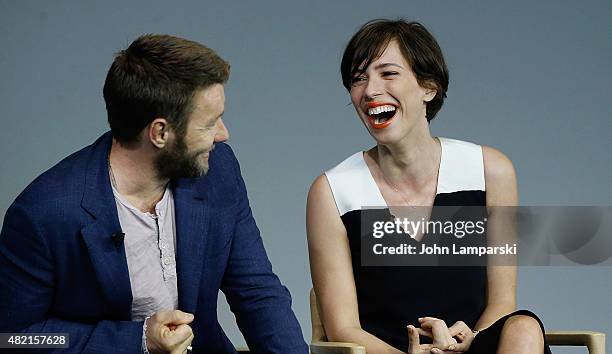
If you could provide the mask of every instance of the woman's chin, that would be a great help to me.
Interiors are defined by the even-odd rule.
[[[378,145],[392,145],[400,143],[401,139],[397,131],[387,130],[383,131],[377,130],[371,130],[370,134],[374,139]]]

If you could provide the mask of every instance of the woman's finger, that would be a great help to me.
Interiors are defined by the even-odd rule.
[[[459,343],[454,345],[450,346],[450,349],[464,352],[470,348],[471,344],[474,340],[475,334],[463,321],[459,321],[449,328],[449,332],[457,338],[459,339]]]
[[[471,342],[472,341],[463,341],[465,342],[458,343],[450,346],[449,349],[449,350],[461,352],[465,352],[469,349]]]
[[[422,317],[424,318],[419,318],[419,322],[422,328],[430,328],[435,324],[439,325],[443,325],[446,329],[447,328],[446,324],[443,320],[431,317]]]
[[[443,320],[435,319],[430,320],[424,319],[426,320],[420,321],[422,328],[426,330],[430,330],[433,336],[433,346],[445,350],[451,345],[458,343],[450,334],[446,325]]]
[[[449,331],[450,335],[454,337],[458,334],[460,333],[466,336],[470,333],[472,333],[472,330],[462,321],[458,321],[450,327],[449,326]]]
[[[462,353],[461,351],[447,350],[441,350],[437,348],[432,348],[430,351],[430,353],[435,354],[458,354]]]
[[[418,318],[419,322],[424,321],[434,321],[439,320],[437,321],[442,321],[441,319],[433,317],[429,317],[428,316],[424,317]]]
[[[419,335],[426,336],[426,337],[433,338],[433,335],[431,331],[426,330],[422,328],[415,328],[417,331]]]
[[[420,345],[418,332],[414,326],[410,325],[407,326],[409,340],[408,353],[409,354],[414,354],[418,353],[418,350]]]

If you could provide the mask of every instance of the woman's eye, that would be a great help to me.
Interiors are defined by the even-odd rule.
[[[398,75],[398,72],[392,71],[386,71],[382,73],[383,78],[384,77],[388,77]]]
[[[351,82],[353,85],[358,84],[366,80],[366,77],[364,75],[360,75],[353,78]]]

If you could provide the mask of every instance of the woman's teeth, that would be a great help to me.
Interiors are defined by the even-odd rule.
[[[392,105],[382,105],[384,106],[380,106],[371,108],[368,109],[368,115],[372,115],[379,114],[385,112],[395,111],[396,109],[396,107]]]
[[[381,106],[373,107],[368,109],[368,115],[373,119],[375,124],[381,124],[390,119],[394,116],[396,111],[396,107],[392,105],[385,105]]]

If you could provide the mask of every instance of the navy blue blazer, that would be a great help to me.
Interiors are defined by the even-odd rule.
[[[70,334],[70,348],[65,352],[108,353],[141,353],[142,322],[131,321],[132,296],[124,245],[117,247],[111,236],[121,230],[109,179],[107,159],[112,140],[110,133],[106,133],[91,145],[71,155],[33,181],[17,198],[7,211],[0,238],[0,332],[65,332]],[[309,353],[292,308],[290,294],[273,272],[251,211],[238,163],[230,147],[225,144],[217,144],[209,159],[209,173],[201,178],[173,180],[171,187],[174,192],[179,309],[196,315],[192,325],[195,337],[192,345],[195,353],[235,353],[235,349],[224,333],[217,320],[217,305],[218,291],[223,291],[251,351],[255,353]]]

